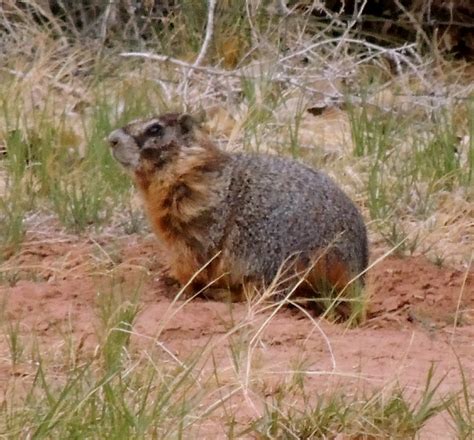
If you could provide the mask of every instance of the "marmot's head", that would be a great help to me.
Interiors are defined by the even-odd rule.
[[[175,161],[180,156],[187,154],[186,150],[191,148],[195,143],[195,128],[196,124],[193,118],[187,114],[170,113],[148,119],[134,121],[122,128],[114,130],[108,137],[114,158],[125,168],[133,173],[142,170],[151,169],[156,170],[165,167]]]

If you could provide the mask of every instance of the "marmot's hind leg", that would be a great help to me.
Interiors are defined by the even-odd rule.
[[[325,314],[337,320],[348,320],[354,317],[358,320],[363,319],[363,280],[353,280],[354,276],[353,271],[341,257],[336,249],[323,252],[315,252],[311,258],[305,257],[298,259],[295,264],[296,278],[300,283],[293,297],[303,299],[308,306],[319,314]]]

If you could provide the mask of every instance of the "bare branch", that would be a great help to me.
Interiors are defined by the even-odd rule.
[[[199,66],[202,62],[208,50],[211,39],[212,39],[214,23],[214,13],[216,4],[216,0],[209,0],[208,5],[208,14],[206,30],[205,38],[201,47],[200,53],[193,64],[194,68],[195,67]]]

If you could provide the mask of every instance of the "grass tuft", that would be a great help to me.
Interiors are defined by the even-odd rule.
[[[268,439],[272,438],[287,439],[295,439],[334,438],[341,434],[348,438],[368,439],[385,438],[403,439],[414,438],[428,420],[445,409],[447,402],[442,400],[436,401],[435,395],[441,383],[432,384],[434,369],[428,372],[425,388],[421,392],[421,396],[416,403],[412,403],[412,399],[398,386],[388,389],[378,390],[369,395],[349,395],[336,392],[328,395],[306,396],[304,386],[300,390],[304,402],[299,409],[292,407],[286,408],[285,402],[288,397],[282,393],[266,405],[265,416],[257,423],[255,430],[259,438]]]

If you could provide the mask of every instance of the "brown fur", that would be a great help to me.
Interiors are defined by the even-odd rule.
[[[298,215],[291,218],[302,233],[308,225],[308,242],[295,251],[305,253],[290,259],[283,268],[284,276],[291,278],[285,287],[289,287],[304,274],[304,280],[297,289],[297,294],[309,298],[314,297],[327,285],[336,290],[343,289],[354,275],[355,260],[347,243],[333,249],[321,249],[325,242],[314,227],[314,214],[321,211],[308,194],[309,208],[300,202],[297,209],[291,200],[278,197],[274,194],[284,194],[290,186],[289,199],[301,189],[318,181],[321,186],[317,188],[318,198],[329,205],[328,216],[322,210],[318,221],[340,224],[345,222],[331,216],[334,212],[333,201],[340,202],[343,207],[343,215],[352,216],[359,228],[362,245],[365,238],[365,231],[362,221],[343,194],[334,189],[334,184],[323,176],[289,162],[266,160],[274,175],[259,168],[262,162],[253,167],[252,156],[230,155],[217,148],[187,115],[169,114],[162,116],[135,122],[112,133],[109,138],[116,159],[132,172],[136,185],[141,193],[148,216],[154,231],[161,240],[166,251],[169,274],[191,293],[206,290],[206,294],[213,290],[221,300],[223,290],[229,290],[231,300],[242,300],[246,292],[271,282],[278,268],[276,264],[292,244],[284,243],[287,247],[280,247],[279,243],[302,235],[272,235],[272,228],[281,232],[281,222],[264,211],[276,201],[290,213],[295,209],[307,223],[298,222]],[[334,201],[323,198],[321,187],[334,197]],[[266,239],[262,246],[257,238],[261,232]],[[260,187],[261,170],[267,181]],[[366,256],[363,248],[360,257],[363,266]],[[329,227],[325,230],[339,233],[340,229]],[[300,179],[290,177],[301,173],[305,176]],[[312,252],[312,243],[322,243],[314,246],[320,248]],[[282,179],[275,175],[277,169]],[[332,239],[331,232],[324,232]]]
[[[148,163],[135,173],[135,180],[144,200],[148,216],[157,235],[165,241],[167,249],[172,249],[169,263],[171,276],[175,277],[181,285],[185,285],[207,262],[200,245],[206,234],[208,226],[203,208],[209,204],[210,195],[206,190],[212,186],[212,171],[217,171],[225,158],[224,154],[211,145],[205,145],[198,154],[191,155],[181,159],[175,166],[163,173],[156,173],[152,164]],[[210,263],[209,267],[196,276],[196,283],[207,284],[219,276],[216,272],[217,264]],[[222,280],[216,284],[223,287],[226,283]]]

